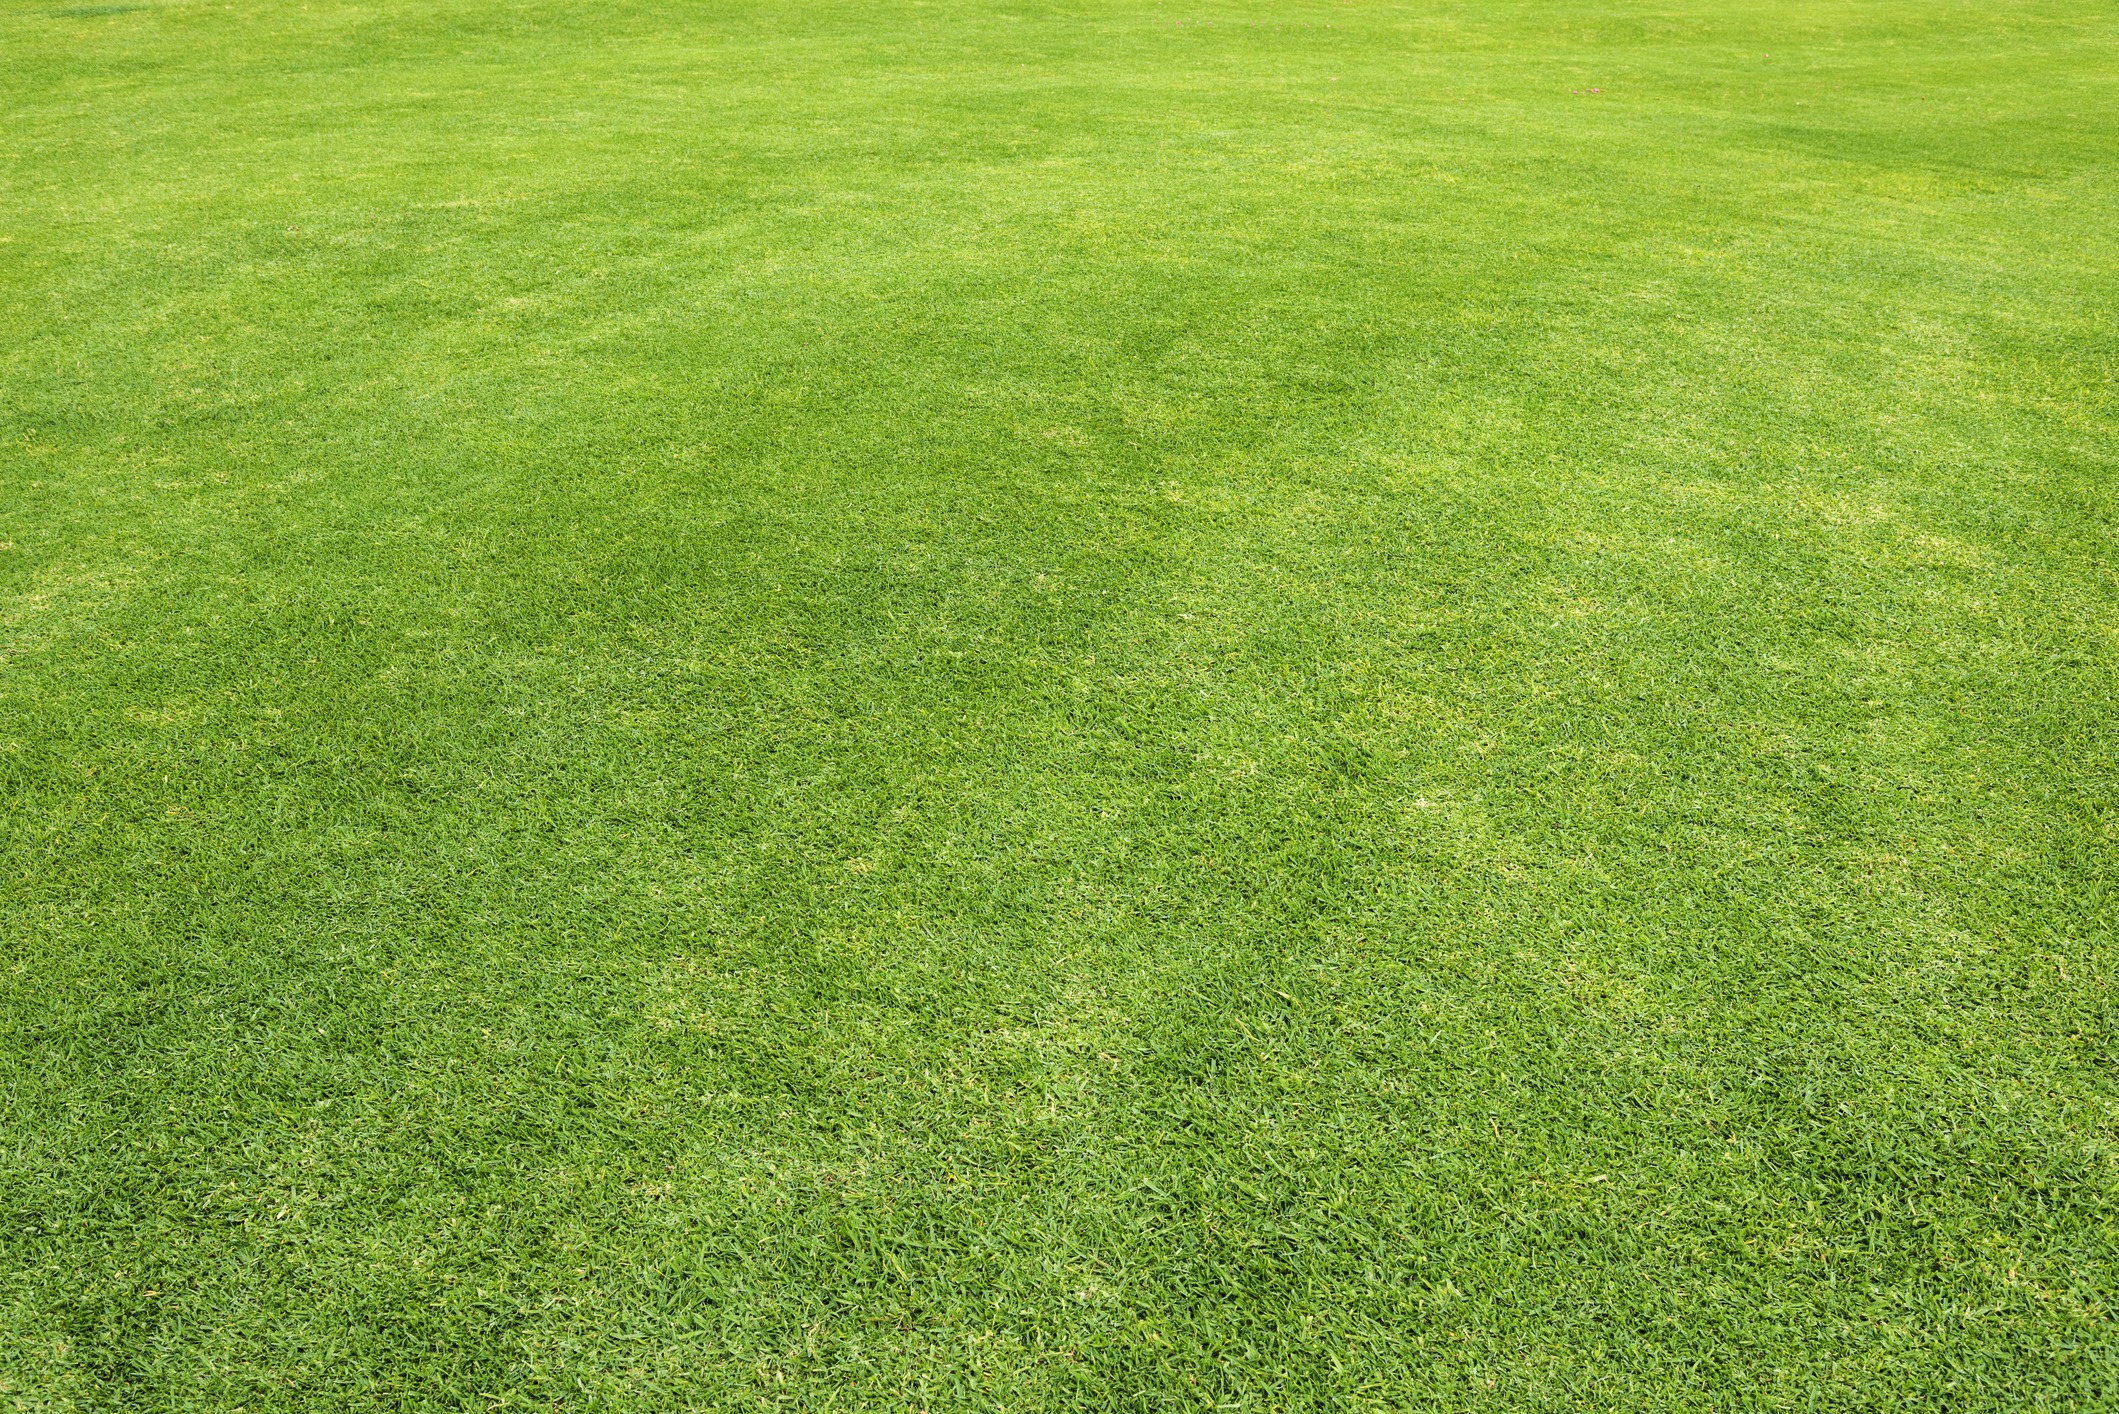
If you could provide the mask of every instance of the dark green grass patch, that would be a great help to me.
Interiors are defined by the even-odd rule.
[[[2119,1004],[2115,1004],[2119,23],[2096,5],[1650,4],[340,3],[0,9],[0,1216],[0,1409],[2108,1409],[2119,1403]]]

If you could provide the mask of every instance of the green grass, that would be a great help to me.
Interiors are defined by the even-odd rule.
[[[174,0],[61,8],[4,0],[0,49],[0,1409],[2114,1409],[2119,1395],[2119,11],[2083,0],[1332,0],[425,0]]]

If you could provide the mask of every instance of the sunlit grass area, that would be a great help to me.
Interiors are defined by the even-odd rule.
[[[2119,1012],[2114,985],[2119,655],[2119,14],[2085,3],[795,0],[173,0],[67,6],[4,0],[0,49],[0,1410],[759,1409],[2109,1410],[2119,1405]]]

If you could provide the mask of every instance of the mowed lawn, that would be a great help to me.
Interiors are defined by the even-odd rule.
[[[0,70],[0,1410],[1352,1409],[2112,1410],[2119,1383],[2119,12],[2080,0],[859,0],[4,0]]]

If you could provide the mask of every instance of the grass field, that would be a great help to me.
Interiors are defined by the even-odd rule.
[[[2119,1403],[2119,10],[2084,0],[1329,0],[311,0],[3,1],[0,57],[0,1411],[889,1409],[2112,1410]]]

